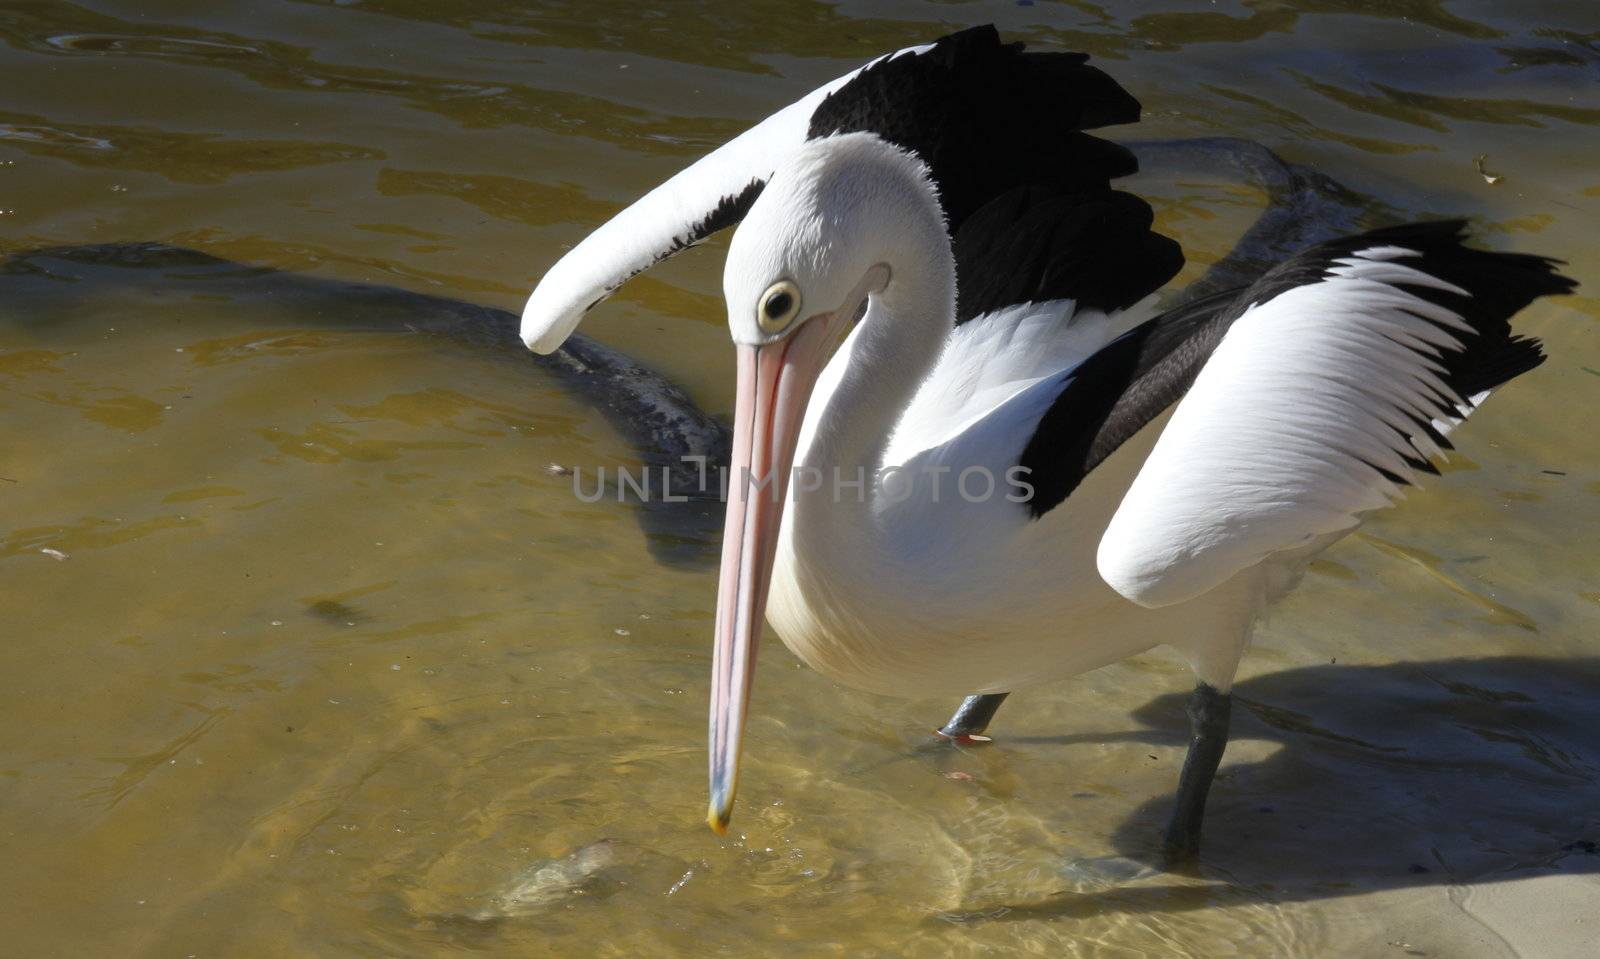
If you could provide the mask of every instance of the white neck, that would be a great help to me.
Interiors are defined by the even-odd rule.
[[[871,504],[873,476],[899,420],[939,358],[955,323],[955,274],[953,254],[936,195],[925,179],[908,177],[882,191],[865,221],[884,226],[872,247],[880,251],[878,260],[889,267],[890,279],[883,291],[871,296],[867,313],[829,364],[810,405],[796,463],[820,470],[827,485],[835,474],[850,482],[861,469],[868,480],[866,499]],[[844,501],[855,503],[853,492]]]
[[[802,426],[795,463],[803,472],[790,486],[767,611],[788,646],[814,665],[828,659],[830,642],[869,657],[848,638],[872,632],[857,622],[861,609],[883,610],[894,602],[883,588],[905,577],[883,577],[883,570],[905,567],[883,562],[885,552],[896,549],[879,510],[881,491],[875,481],[894,431],[940,357],[954,327],[956,278],[951,244],[934,189],[918,168],[899,162],[894,170],[872,169],[870,196],[846,226],[855,239],[847,263],[833,264],[854,277],[882,263],[890,277],[880,292],[869,295],[867,312],[819,377]],[[805,493],[801,486],[819,479],[822,487]],[[847,488],[860,477],[864,485]]]

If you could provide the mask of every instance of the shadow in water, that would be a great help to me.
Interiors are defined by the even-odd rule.
[[[1367,666],[1329,665],[1290,670],[1251,679],[1236,686],[1232,741],[1268,740],[1282,747],[1262,762],[1225,763],[1209,801],[1202,853],[1177,882],[1154,880],[941,916],[946,921],[1058,919],[1114,911],[1144,913],[1182,912],[1241,900],[1302,901],[1426,885],[1464,885],[1538,872],[1600,873],[1600,658],[1497,657]],[[1120,856],[1159,870],[1159,837],[1173,797],[1169,793],[1140,806],[1118,827],[1113,842]],[[1186,737],[1185,694],[1159,696],[1134,714],[1149,726],[1149,741],[1166,744]]]
[[[529,353],[518,336],[519,317],[507,311],[386,286],[324,278],[232,262],[197,251],[158,243],[115,243],[41,249],[15,253],[0,261],[0,321],[15,329],[40,329],[114,316],[126,336],[137,333],[138,324],[192,320],[194,303],[216,304],[203,319],[219,329],[321,329],[433,337],[535,370],[592,404],[620,434],[627,438],[658,484],[663,468],[670,473],[672,492],[686,500],[658,497],[630,504],[654,558],[670,565],[704,568],[715,562],[723,509],[717,488],[702,496],[698,461],[727,462],[726,427],[702,412],[678,386],[614,349],[578,334],[549,357]]]

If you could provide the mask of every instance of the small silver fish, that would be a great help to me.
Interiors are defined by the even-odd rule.
[[[574,895],[595,891],[603,884],[606,871],[624,867],[638,858],[638,850],[628,844],[610,839],[602,839],[583,846],[564,857],[545,861],[529,867],[489,898],[489,903],[473,916],[481,921],[527,915]]]

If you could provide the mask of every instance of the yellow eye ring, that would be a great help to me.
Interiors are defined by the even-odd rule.
[[[799,314],[801,302],[800,292],[797,286],[790,280],[781,280],[771,285],[760,299],[757,312],[757,324],[763,332],[771,334],[779,333],[788,327]]]

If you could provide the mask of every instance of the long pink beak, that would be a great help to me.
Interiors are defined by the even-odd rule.
[[[726,831],[735,796],[743,731],[782,516],[804,411],[817,378],[826,361],[835,323],[833,314],[818,314],[801,323],[790,337],[761,346],[737,345],[737,395],[718,596],[709,721],[709,826],[720,835]]]

